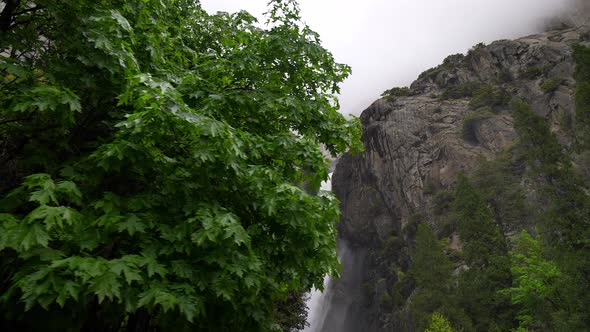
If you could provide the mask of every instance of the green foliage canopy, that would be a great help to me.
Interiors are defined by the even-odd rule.
[[[520,306],[520,310],[518,316],[520,323],[519,328],[523,329],[540,330],[547,330],[551,325],[551,313],[556,309],[559,304],[554,302],[558,293],[556,288],[557,280],[561,277],[561,273],[555,263],[544,258],[545,255],[542,248],[542,242],[534,238],[527,231],[522,231],[518,240],[514,251],[511,256],[513,262],[511,268],[514,278],[513,286],[503,292],[510,294],[513,303]]]
[[[445,254],[445,243],[438,240],[435,234],[429,225],[425,223],[418,224],[416,236],[416,250],[413,258],[413,262],[408,272],[408,277],[414,281],[416,288],[412,297],[411,308],[414,315],[414,320],[418,330],[423,330],[433,314],[437,311],[446,310],[449,306],[449,299],[452,287],[452,279],[453,267],[451,262]]]
[[[459,274],[458,289],[459,305],[473,321],[476,331],[487,330],[508,330],[511,326],[512,310],[509,299],[506,295],[498,293],[512,284],[508,248],[500,228],[496,223],[489,206],[480,192],[465,175],[459,174],[453,206],[458,232],[462,242],[463,249],[462,253],[467,269]],[[500,327],[499,323],[505,325]]]
[[[297,3],[287,0],[271,0],[266,30],[248,12],[208,14],[192,0],[70,1],[36,0],[3,2],[0,29],[0,164],[8,166],[0,170],[0,305],[4,319],[13,328],[42,327],[47,330],[104,330],[162,328],[184,330],[269,330],[277,327],[272,317],[274,301],[284,299],[292,292],[322,286],[323,275],[337,273],[338,265],[335,253],[335,223],[338,218],[337,202],[331,194],[310,195],[298,188],[305,182],[315,190],[327,176],[327,163],[318,145],[322,144],[332,153],[361,150],[359,121],[346,119],[337,112],[338,85],[350,73],[349,67],[335,63],[331,54],[321,46],[318,35],[300,22]]]
[[[447,319],[441,314],[436,312],[432,314],[431,321],[428,327],[424,332],[453,332],[453,331],[452,327]]]

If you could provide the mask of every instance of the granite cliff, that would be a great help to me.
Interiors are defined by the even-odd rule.
[[[499,40],[488,45],[478,44],[465,55],[459,54],[447,57],[441,65],[426,71],[408,88],[396,88],[386,91],[383,98],[376,101],[362,113],[364,153],[359,155],[345,155],[340,158],[332,179],[333,190],[341,201],[342,215],[339,232],[341,246],[348,248],[343,260],[344,269],[342,278],[331,284],[333,295],[322,331],[414,331],[406,308],[412,289],[407,289],[401,301],[392,301],[392,288],[411,263],[417,222],[430,222],[449,240],[449,247],[460,250],[461,242],[452,228],[446,230],[440,206],[445,193],[453,189],[461,171],[469,174],[485,160],[493,160],[501,153],[511,148],[518,138],[509,104],[512,98],[519,98],[531,106],[534,112],[544,118],[565,150],[574,144],[574,133],[576,127],[575,78],[575,64],[572,45],[590,46],[590,29],[583,15],[577,15],[574,22],[554,30],[513,40]],[[535,226],[511,222],[508,218],[500,221],[503,234],[508,237],[521,229]],[[535,200],[534,188],[527,191],[527,199]]]

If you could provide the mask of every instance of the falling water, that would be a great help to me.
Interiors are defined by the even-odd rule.
[[[307,332],[319,332],[322,326],[328,311],[327,305],[330,303],[329,298],[329,286],[331,279],[329,276],[326,276],[324,280],[324,293],[317,289],[313,289],[310,293],[310,296],[307,303],[308,309],[308,313],[307,322],[309,325],[302,331]]]
[[[331,278],[327,275],[324,279],[324,290],[323,292],[317,289],[314,289],[310,292],[310,296],[307,302],[308,312],[307,322],[309,325],[302,332],[319,332],[322,326],[328,311],[327,307],[330,302],[330,298],[329,289]],[[321,190],[331,191],[332,187],[331,183],[332,173],[330,173],[327,181],[324,181],[321,186]]]

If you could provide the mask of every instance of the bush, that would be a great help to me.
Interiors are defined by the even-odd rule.
[[[454,199],[454,197],[453,192],[452,192],[448,190],[441,190],[436,193],[433,199],[433,201],[434,213],[438,215],[448,212]]]
[[[442,100],[455,99],[459,99],[473,96],[474,92],[481,88],[481,84],[476,82],[467,82],[460,84],[451,86],[447,88],[444,92],[441,97]]]
[[[478,142],[475,131],[477,126],[480,121],[489,118],[493,117],[494,115],[489,107],[483,107],[474,112],[467,113],[464,119],[462,127],[462,137],[467,141],[472,143],[476,143]]]
[[[482,107],[489,107],[493,110],[503,107],[505,107],[509,104],[510,96],[504,89],[486,84],[473,92],[473,95],[469,105],[471,109],[478,109]]]
[[[472,59],[475,53],[479,50],[485,47],[486,47],[485,43],[481,42],[472,47],[467,53],[467,54],[463,60],[464,63],[468,65],[470,65]]]
[[[445,317],[445,316],[437,312],[434,312],[431,317],[431,321],[428,327],[425,331],[426,332],[453,332],[452,326],[449,322]]]
[[[541,88],[545,93],[549,93],[553,92],[562,84],[564,79],[560,77],[555,77],[545,80],[542,85],[541,83]]]
[[[422,222],[426,220],[426,216],[421,212],[417,212],[411,216],[410,217],[406,225],[405,224],[402,230],[403,234],[409,237],[414,238],[418,227]]]
[[[380,95],[383,97],[401,97],[408,96],[412,93],[408,87],[394,87],[385,91]]]
[[[439,73],[446,70],[451,70],[454,68],[461,66],[465,64],[465,56],[460,53],[447,56],[443,61],[443,63],[435,67],[429,69],[421,73],[419,76],[420,79],[428,77],[433,78]]]
[[[555,66],[551,64],[545,64],[547,65],[537,66],[530,66],[528,67],[520,73],[520,78],[527,79],[534,79],[540,76],[544,76]]]

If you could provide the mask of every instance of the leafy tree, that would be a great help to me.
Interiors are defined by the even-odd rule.
[[[453,332],[452,326],[451,325],[447,319],[441,314],[436,312],[432,314],[432,315],[430,323],[428,327],[424,332]]]
[[[318,35],[300,22],[297,4],[289,0],[271,0],[268,16],[270,28],[262,29],[248,12],[208,14],[194,0],[68,1],[48,0],[2,1],[0,17],[0,145],[0,178],[0,318],[3,330],[108,331],[196,330],[211,331],[262,331],[280,328],[273,316],[275,303],[293,293],[321,286],[325,273],[337,274],[338,264],[335,252],[335,222],[338,217],[337,201],[329,194],[309,195],[298,187],[305,182],[315,191],[327,176],[327,163],[319,147],[321,143],[332,153],[361,149],[359,121],[348,121],[337,112],[338,85],[349,74],[349,67],[335,63],[331,54],[320,45]]]
[[[303,330],[307,324],[307,318],[308,312],[307,301],[310,297],[309,293],[291,292],[283,299],[281,299],[275,303],[274,319],[281,329],[282,331],[291,332]]]
[[[523,231],[520,235],[514,251],[512,255],[512,272],[514,277],[513,286],[506,291],[511,296],[512,302],[520,307],[519,313],[517,317],[520,323],[519,328],[525,330],[547,330],[552,327],[551,316],[561,304],[557,301],[558,297],[557,282],[562,275],[555,263],[545,259],[541,243],[538,239],[533,238],[528,232]]]

